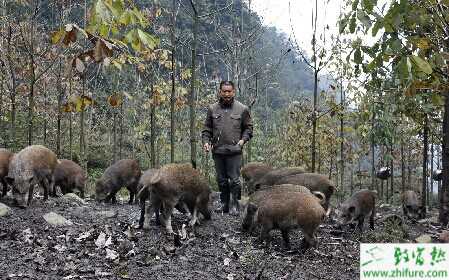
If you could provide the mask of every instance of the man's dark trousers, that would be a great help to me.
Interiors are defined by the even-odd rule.
[[[230,155],[213,154],[213,158],[215,163],[216,175],[218,185],[220,192],[220,199],[224,206],[223,211],[228,213],[229,209],[230,196],[232,193],[234,203],[238,203],[237,199],[240,199],[241,186],[240,177],[240,171],[242,159],[242,154]]]

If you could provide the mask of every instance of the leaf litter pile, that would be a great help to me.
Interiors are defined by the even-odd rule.
[[[359,275],[359,242],[409,242],[418,238],[436,240],[442,231],[430,218],[415,224],[402,220],[398,207],[382,206],[378,209],[375,232],[367,229],[363,235],[349,228],[336,229],[334,221],[330,220],[321,225],[317,234],[319,243],[317,249],[298,250],[302,235],[298,229],[291,232],[292,251],[283,249],[280,231],[271,231],[272,241],[269,250],[257,243],[257,237],[240,232],[240,218],[214,213],[211,221],[204,221],[193,230],[186,225],[187,217],[176,211],[172,220],[176,236],[168,236],[153,220],[149,230],[135,229],[140,213],[139,206],[123,203],[113,204],[102,204],[69,196],[45,201],[36,198],[28,209],[11,208],[9,213],[0,219],[0,279],[146,279],[251,279],[357,279]],[[13,204],[5,198],[2,202],[8,205]]]

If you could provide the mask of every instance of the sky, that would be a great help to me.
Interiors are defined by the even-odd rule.
[[[311,52],[311,41],[313,32],[312,25],[312,11],[315,7],[315,0],[251,0],[251,8],[255,10],[261,17],[266,25],[274,26],[289,36],[292,34],[292,29],[301,48],[310,56]],[[318,15],[317,22],[318,30],[322,31],[325,26],[329,24],[329,32],[327,36],[338,33],[338,27],[337,22],[340,12],[340,8],[344,10],[344,0],[318,0]]]

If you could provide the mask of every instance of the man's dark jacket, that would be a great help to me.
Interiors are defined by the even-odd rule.
[[[244,105],[236,100],[234,100],[229,106],[221,102],[214,103],[208,107],[204,128],[202,132],[202,139],[203,143],[209,143],[213,145],[213,153],[218,154],[230,155],[241,153],[241,147],[237,144],[239,140],[249,141],[252,137],[253,127],[248,107]]]

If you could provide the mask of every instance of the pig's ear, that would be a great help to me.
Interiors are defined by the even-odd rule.
[[[14,178],[8,176],[6,177],[5,178],[5,179],[7,183],[7,184],[12,185],[14,182]]]
[[[352,206],[348,208],[348,210],[351,214],[352,213],[355,211],[355,208],[356,207]]]

